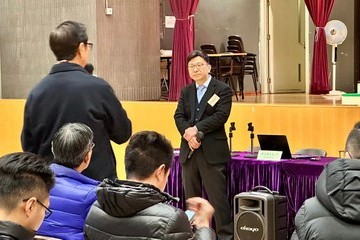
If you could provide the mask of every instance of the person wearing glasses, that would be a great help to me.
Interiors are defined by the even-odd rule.
[[[230,87],[225,83],[214,78],[210,74],[211,66],[209,62],[209,57],[201,51],[195,50],[188,55],[187,60],[187,64],[189,75],[194,81],[182,89],[174,117],[177,128],[181,136],[180,157],[180,161],[182,165],[182,176],[185,193],[185,198],[197,197],[201,197],[203,187],[204,187],[210,202],[215,209],[215,218],[216,230],[219,240],[229,239],[233,239],[233,222],[231,216],[230,206],[227,198],[226,181],[226,170],[227,162],[231,159],[229,147],[227,141],[227,137],[224,126],[230,114],[232,103],[232,92]]]
[[[45,219],[38,232],[39,235],[54,237],[66,240],[84,240],[83,230],[85,219],[90,208],[96,199],[96,189],[99,182],[81,174],[89,165],[91,161],[91,157],[95,146],[93,142],[93,132],[89,127],[81,123],[67,123],[57,131],[52,142],[52,149],[54,157],[54,162],[51,167],[55,174],[56,179],[56,183],[54,187],[50,192],[50,208],[53,213],[49,218]]]
[[[17,240],[28,240],[33,239],[44,218],[49,217],[52,213],[49,207],[49,192],[54,184],[54,175],[48,164],[41,158],[33,153],[23,152],[14,153],[8,154],[0,158],[0,239]]]
[[[49,40],[50,46],[58,62],[53,66],[48,75],[44,78],[30,91],[25,105],[24,118],[21,140],[23,150],[40,155],[52,161],[51,142],[56,131],[63,125],[70,122],[80,122],[89,126],[94,132],[94,142],[96,146],[92,155],[92,161],[83,174],[91,178],[99,180],[117,177],[115,156],[110,141],[121,144],[128,140],[132,132],[132,126],[126,112],[115,95],[111,86],[103,79],[89,74],[84,68],[88,60],[93,45],[88,39],[85,26],[81,23],[70,21],[65,21],[55,28],[50,34]]]
[[[323,239],[330,240],[336,240],[359,239],[360,233],[360,139],[360,134],[359,123],[357,123],[348,135],[345,146],[346,154],[345,158],[339,158],[325,166],[316,183],[316,196],[306,200],[297,213],[295,219],[295,230],[291,236],[291,240]]]

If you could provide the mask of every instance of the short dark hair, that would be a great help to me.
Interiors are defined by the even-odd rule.
[[[160,165],[164,164],[166,171],[171,168],[172,161],[173,157],[173,149],[171,143],[162,135],[154,131],[143,131],[135,134],[131,137],[129,143],[126,148],[125,153],[125,167],[126,175],[127,179],[135,177],[141,180],[148,178]]]
[[[360,129],[358,128],[353,128],[349,134],[347,138],[345,148],[352,158],[356,159],[360,159]]]
[[[94,67],[91,63],[87,63],[84,67],[86,71],[90,74],[93,74]]]
[[[358,123],[355,123],[353,128],[356,129],[360,129],[360,122],[356,122]]]
[[[82,123],[68,123],[63,126],[55,133],[54,138],[52,142],[52,149],[54,156],[54,162],[61,165],[71,168],[75,168],[79,166],[83,161],[86,155],[91,149],[93,142],[93,131],[86,125]]]
[[[210,64],[210,60],[207,54],[203,52],[198,50],[195,50],[193,51],[188,55],[187,60],[187,65],[193,58],[198,57],[200,57],[204,59],[208,64]]]
[[[50,189],[54,186],[54,175],[50,167],[46,161],[39,156],[32,153],[24,152],[18,152],[14,153],[8,154],[0,158],[0,207],[10,211],[16,208],[20,201],[34,196],[43,201],[48,197]]]
[[[87,44],[88,40],[88,37],[86,32],[86,28],[84,24],[73,21],[65,21],[55,28],[50,34],[49,41],[51,50],[52,50],[58,61],[63,60],[71,60],[75,58],[78,47],[81,42]]]

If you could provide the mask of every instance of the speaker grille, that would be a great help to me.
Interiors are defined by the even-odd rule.
[[[254,212],[245,212],[241,214],[240,215],[236,224],[238,234],[241,240],[261,240],[263,237],[264,229],[264,225],[263,218],[258,214]]]

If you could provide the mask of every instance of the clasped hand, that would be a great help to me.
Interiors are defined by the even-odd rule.
[[[189,147],[192,151],[199,148],[201,144],[201,142],[198,142],[196,136],[196,135],[198,131],[196,127],[194,126],[195,127],[190,127],[186,129],[184,134],[183,137],[188,141],[188,145]]]

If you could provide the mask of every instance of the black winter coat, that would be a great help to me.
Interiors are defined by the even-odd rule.
[[[7,221],[0,221],[0,240],[29,240],[33,239],[35,235],[35,231],[30,231],[26,229],[22,226],[13,222]]]
[[[121,104],[115,95],[110,85],[104,80],[98,77],[88,74],[85,69],[79,65],[68,62],[62,62],[54,65],[48,75],[30,92],[25,105],[24,122],[21,138],[23,150],[37,154],[52,160],[51,143],[53,139],[55,132],[66,123],[71,123],[79,122],[88,125],[94,133],[94,140],[95,146],[93,150],[92,158],[89,167],[82,173],[91,178],[101,181],[106,178],[116,178],[116,166],[115,157],[111,145],[110,140],[118,144],[126,142],[131,135],[132,131],[131,123],[126,113]]]
[[[296,230],[290,240],[351,240],[360,239],[360,160],[352,159],[338,159],[326,165],[316,184],[316,196],[305,201],[305,202],[298,212],[295,219]]]
[[[91,208],[87,218],[84,230],[86,239],[97,240],[105,240],[109,239],[113,240],[124,239],[130,240],[141,239],[154,239],[183,240],[192,239],[215,240],[216,238],[213,230],[209,228],[201,228],[194,233],[185,213],[180,209],[174,207],[167,202],[175,199],[168,194],[163,192],[151,185],[136,182],[115,180],[117,181],[105,180],[99,187],[97,194],[99,199]]]

